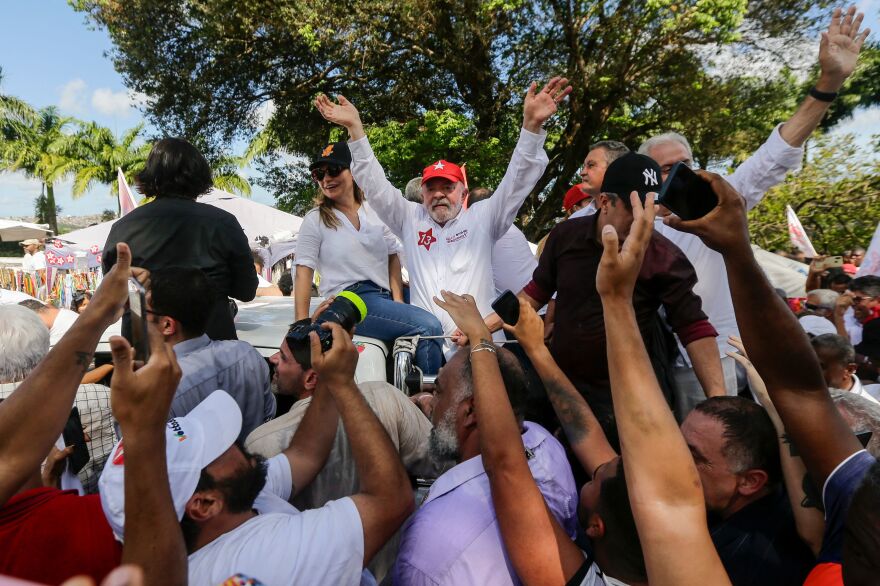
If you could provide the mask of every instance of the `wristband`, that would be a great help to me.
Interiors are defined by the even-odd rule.
[[[497,350],[494,344],[489,343],[485,342],[481,342],[473,347],[470,351],[470,354],[481,351],[489,351],[497,355]]]
[[[819,91],[814,85],[809,91],[809,95],[818,101],[827,102],[829,103],[834,101],[838,95],[838,92],[825,92]]]

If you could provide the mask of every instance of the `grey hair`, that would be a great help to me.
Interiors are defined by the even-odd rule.
[[[838,293],[829,289],[815,289],[807,292],[807,297],[812,296],[816,296],[818,300],[818,305],[825,309],[833,309],[839,297]]]
[[[24,380],[46,355],[49,350],[49,330],[34,311],[18,305],[0,305],[0,383],[12,383]]]
[[[844,365],[855,363],[855,351],[853,346],[847,338],[834,334],[823,334],[812,338],[811,343],[815,352],[821,349],[826,349],[834,353],[834,358]]]
[[[693,160],[693,156],[692,149],[687,139],[682,135],[676,132],[666,132],[649,138],[638,148],[638,153],[651,157],[650,152],[653,148],[666,144],[679,144],[685,147],[689,159]]]
[[[422,177],[419,176],[412,179],[408,182],[405,188],[404,195],[407,200],[418,203],[422,203],[423,201],[421,189]]]
[[[595,143],[590,146],[590,151],[595,150],[600,148],[604,150],[606,161],[609,165],[617,159],[630,152],[630,149],[622,142],[611,140],[603,140]]]
[[[866,447],[869,453],[876,458],[880,457],[880,405],[851,392],[834,389],[829,391],[836,407],[853,432],[857,434],[869,431],[874,432]]]

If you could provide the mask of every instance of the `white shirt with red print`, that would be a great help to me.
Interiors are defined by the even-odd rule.
[[[495,242],[505,234],[512,224],[521,205],[544,172],[548,159],[543,147],[546,133],[536,134],[522,129],[508,168],[492,197],[461,211],[458,216],[442,226],[433,221],[423,205],[406,200],[398,189],[389,182],[366,137],[349,143],[353,159],[351,169],[355,182],[363,189],[365,197],[378,216],[402,241],[409,271],[411,303],[437,316],[448,336],[457,328],[448,314],[432,301],[443,290],[473,296],[482,315],[492,314],[491,304],[495,296],[492,265],[492,250]],[[452,350],[448,342],[444,349]]]

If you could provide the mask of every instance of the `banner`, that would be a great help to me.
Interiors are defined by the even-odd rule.
[[[120,218],[133,210],[138,206],[132,194],[127,183],[121,168],[118,168],[118,192],[120,211]]]
[[[855,277],[870,275],[880,276],[880,225],[879,223],[872,238],[870,245],[860,266]]]
[[[787,205],[786,210],[789,234],[792,245],[801,251],[808,258],[814,258],[818,255],[813,246],[800,221],[791,206]]]

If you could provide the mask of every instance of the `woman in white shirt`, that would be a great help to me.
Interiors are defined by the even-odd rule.
[[[326,298],[345,290],[355,292],[364,300],[368,311],[367,318],[357,326],[357,334],[391,342],[401,336],[442,336],[442,325],[431,313],[403,302],[398,241],[369,207],[350,172],[351,154],[346,141],[329,144],[310,167],[313,177],[320,189],[317,207],[306,214],[297,239],[295,289],[294,287],[296,320],[309,318],[309,299],[315,270],[320,273],[319,293]],[[441,340],[424,340],[419,343],[414,360],[425,374],[436,374],[442,361]]]

